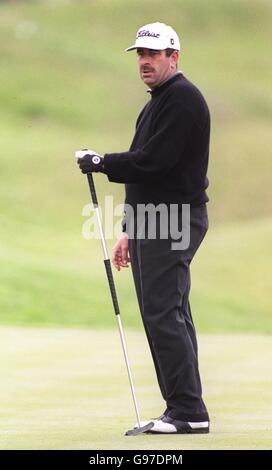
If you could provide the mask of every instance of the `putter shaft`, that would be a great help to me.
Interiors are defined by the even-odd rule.
[[[93,204],[95,209],[100,235],[101,241],[104,257],[104,262],[114,308],[117,319],[123,352],[126,364],[128,376],[132,394],[136,415],[138,426],[140,429],[140,419],[139,410],[137,402],[135,390],[128,356],[125,338],[120,313],[118,301],[113,277],[110,261],[108,254],[102,223],[100,211],[97,198],[92,174],[90,172],[87,176]]]

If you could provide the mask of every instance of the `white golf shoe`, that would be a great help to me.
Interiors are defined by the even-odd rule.
[[[152,420],[153,424],[152,428],[147,430],[146,433],[153,434],[196,434],[209,433],[209,421],[193,422],[189,422],[178,420],[165,416],[159,419]],[[141,421],[141,427],[146,425],[151,421]],[[134,428],[138,428],[138,424],[136,424]]]

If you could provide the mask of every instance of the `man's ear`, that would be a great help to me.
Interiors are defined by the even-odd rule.
[[[175,50],[174,50],[172,54],[171,55],[172,63],[176,68],[179,58],[179,51]]]

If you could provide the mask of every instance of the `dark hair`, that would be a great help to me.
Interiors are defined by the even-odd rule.
[[[166,57],[170,57],[172,54],[176,49],[167,48],[165,51],[166,53]],[[178,64],[176,64],[176,69],[178,68]]]
[[[168,48],[164,51],[166,51],[166,56],[169,57],[171,56],[175,49]]]

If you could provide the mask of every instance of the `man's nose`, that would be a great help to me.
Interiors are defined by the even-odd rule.
[[[142,66],[146,65],[150,65],[150,61],[148,56],[146,55],[147,56],[143,56],[139,57],[139,64]]]

